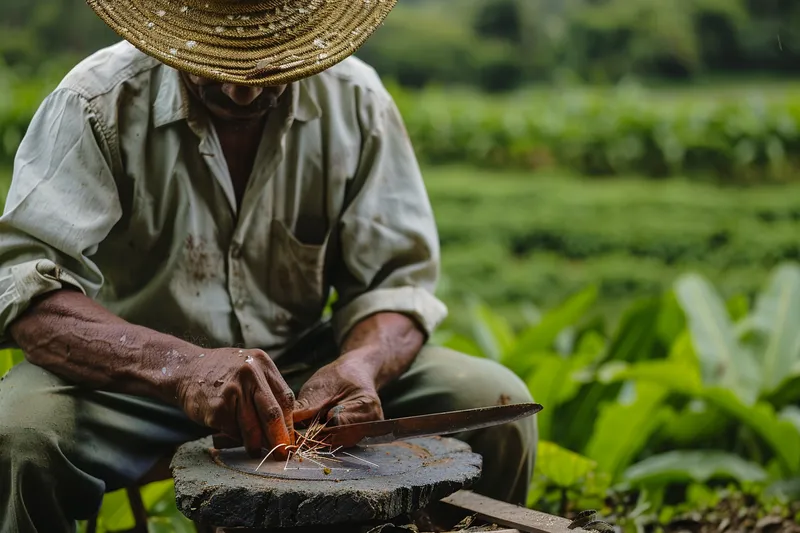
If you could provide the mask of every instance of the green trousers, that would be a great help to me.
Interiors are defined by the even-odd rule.
[[[86,389],[72,385],[39,367],[24,362],[11,370],[0,384],[0,533],[58,533],[75,531],[76,521],[88,519],[98,511],[105,493],[132,485],[177,445],[210,435],[208,430],[193,423],[178,409],[147,399]],[[495,363],[439,348],[425,347],[406,374],[385,388],[381,393],[386,418],[495,405],[505,400],[515,403],[532,401],[524,383],[510,371]],[[536,454],[536,425],[534,416],[518,422],[454,436],[470,444],[473,450],[483,456],[484,465],[481,479],[474,490],[487,496],[524,505]],[[296,392],[314,371],[327,361],[322,358],[313,363],[285,368],[286,381]]]

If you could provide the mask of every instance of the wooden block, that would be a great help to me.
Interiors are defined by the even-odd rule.
[[[452,505],[476,514],[482,520],[493,523],[503,527],[513,528],[522,533],[574,533],[574,529],[569,528],[571,521],[565,518],[547,514],[482,496],[470,491],[462,490],[441,500],[445,504]]]

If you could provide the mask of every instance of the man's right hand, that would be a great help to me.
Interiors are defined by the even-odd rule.
[[[270,357],[261,350],[215,349],[206,352],[190,361],[184,360],[172,375],[177,378],[177,399],[180,406],[191,419],[199,424],[241,441],[249,454],[253,457],[263,456],[262,448],[270,449],[281,444],[288,446],[294,443],[293,419],[294,395]],[[285,447],[280,447],[273,453],[279,458],[287,458]]]

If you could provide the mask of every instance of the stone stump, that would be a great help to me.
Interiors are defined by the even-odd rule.
[[[454,439],[434,437],[361,447],[337,452],[334,457],[285,461],[251,459],[242,448],[227,450],[214,450],[211,438],[188,443],[178,450],[171,464],[178,507],[185,516],[196,522],[222,528],[275,529],[371,523],[377,521],[390,521],[398,517],[416,512],[462,489],[469,488],[480,478],[482,459],[464,443]]]

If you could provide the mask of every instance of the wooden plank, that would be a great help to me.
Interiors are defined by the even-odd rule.
[[[482,520],[504,527],[516,529],[522,533],[574,533],[575,529],[569,529],[571,521],[565,518],[547,514],[482,496],[470,491],[463,490],[441,500],[443,503],[461,508],[476,514]]]
[[[484,533],[523,533],[516,529],[504,529],[502,530],[494,530],[486,532]],[[469,529],[465,530],[448,532],[446,533],[466,533],[464,532],[468,533],[471,531]]]

